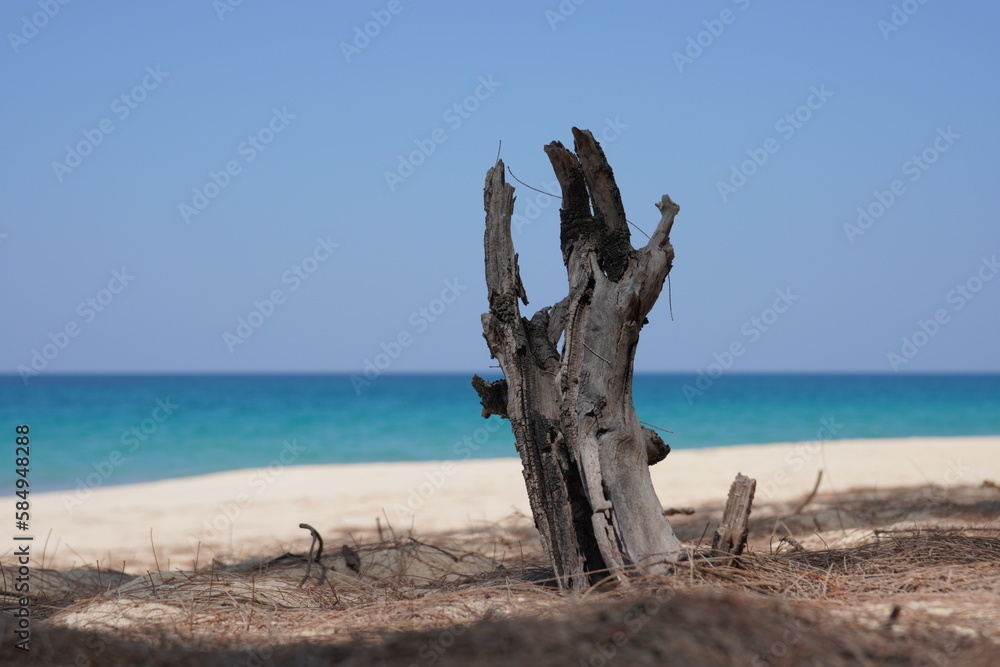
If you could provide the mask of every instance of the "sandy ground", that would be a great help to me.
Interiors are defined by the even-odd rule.
[[[519,459],[411,463],[293,466],[241,470],[151,483],[32,495],[32,532],[35,536],[34,558],[46,567],[95,567],[141,573],[147,570],[192,567],[196,557],[203,566],[214,557],[239,558],[309,549],[310,538],[298,523],[310,523],[325,535],[372,534],[377,522],[400,533],[424,534],[461,529],[497,522],[516,512],[530,515]],[[723,502],[734,476],[741,472],[758,479],[758,502],[793,502],[810,493],[820,469],[824,469],[823,492],[930,484],[944,487],[981,484],[985,480],[1000,481],[1000,437],[963,437],[809,442],[677,451],[651,469],[654,484],[664,507],[681,507]]]

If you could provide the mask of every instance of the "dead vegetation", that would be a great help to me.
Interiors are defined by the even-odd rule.
[[[750,523],[750,551],[730,565],[712,557],[706,541],[723,507],[701,508],[673,521],[689,557],[669,576],[636,580],[627,586],[597,586],[579,594],[556,590],[529,518],[516,516],[488,529],[421,538],[401,537],[361,545],[330,534],[320,563],[310,563],[307,550],[235,563],[217,562],[193,572],[130,573],[89,570],[33,571],[33,622],[30,660],[12,647],[10,613],[0,616],[5,638],[0,659],[21,664],[360,665],[996,665],[1000,660],[1000,492],[987,485],[977,488],[925,488],[819,496],[805,507],[758,506]],[[10,562],[3,567],[4,591],[12,591]]]

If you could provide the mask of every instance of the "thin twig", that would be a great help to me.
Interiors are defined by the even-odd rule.
[[[892,627],[898,619],[903,608],[898,604],[894,604],[892,609],[888,618],[884,624],[883,629],[888,630],[892,628]]]
[[[811,492],[799,506],[793,511],[792,515],[800,514],[812,501],[815,497],[820,487],[823,475],[823,470],[820,469],[814,486]]]
[[[386,520],[386,524],[388,529],[394,540],[398,539],[394,529],[389,519],[384,507],[382,507],[383,516]]]
[[[149,578],[151,586],[154,600],[158,598],[156,591],[156,586],[151,573],[147,569],[147,575]]]
[[[631,225],[637,230],[644,235],[647,239],[647,240],[651,240],[651,237],[643,230],[637,225],[626,218],[626,222]]]
[[[509,165],[507,165],[507,169],[513,179],[528,188],[535,191],[555,198],[562,199],[562,197],[531,186],[517,178],[513,173]],[[626,222],[629,224],[641,233],[649,240],[652,238],[642,229],[637,225],[626,218]]]
[[[119,575],[119,580],[117,586],[115,587],[116,589],[121,587],[125,574],[125,561],[123,561],[122,568]]]
[[[535,191],[558,199],[562,198],[561,196],[550,193],[531,186],[517,178],[513,173],[509,165],[507,165],[507,169],[513,179],[526,187]]]
[[[701,546],[702,543],[709,529],[711,522],[706,522],[706,524],[702,534],[699,539],[695,546],[696,549]]]
[[[671,321],[674,321],[674,317],[672,307],[672,287],[670,279],[670,275],[668,272],[667,276],[668,290],[668,301]]]
[[[609,366],[613,366],[610,361],[609,361],[597,353],[585,343],[584,342],[584,347],[600,359],[606,362]]]
[[[325,583],[326,579],[326,573],[325,568],[320,561],[322,556],[323,544],[322,538],[317,530],[307,523],[299,523],[300,528],[309,530],[312,535],[313,540],[310,546],[306,570],[304,576],[297,586],[302,587],[309,576],[314,559],[320,569],[320,575],[318,581],[319,585]],[[318,544],[315,559],[313,557],[313,549]]]
[[[150,541],[155,563],[157,567],[158,572],[162,572],[162,571],[159,565],[158,560],[155,549],[155,545],[153,541],[153,529],[151,526],[150,531]]]
[[[458,557],[457,557],[446,549],[433,545],[424,543],[419,541],[412,537],[409,537],[410,541],[416,544],[433,549],[437,550],[444,554],[450,558],[455,562],[459,561]]]
[[[655,425],[641,420],[639,420],[639,423],[659,430],[669,433],[673,434],[674,432],[664,428]]]

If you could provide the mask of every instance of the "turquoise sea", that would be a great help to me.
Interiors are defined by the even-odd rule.
[[[25,386],[17,376],[0,376],[0,422],[8,435],[12,469],[15,425],[28,423],[31,430],[31,482],[34,491],[110,485],[269,465],[279,460],[301,464],[505,457],[517,456],[507,422],[494,417],[484,421],[468,375],[413,375],[381,376],[357,391],[347,375],[42,375]],[[815,439],[822,424],[834,424],[835,439],[1000,434],[1000,375],[725,375],[711,382],[690,375],[639,374],[633,385],[639,419],[674,432],[660,434],[675,449]]]

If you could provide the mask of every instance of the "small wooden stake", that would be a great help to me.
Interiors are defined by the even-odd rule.
[[[731,566],[742,553],[746,545],[749,529],[748,524],[756,489],[756,480],[742,475],[738,474],[730,489],[722,520],[715,532],[712,545],[713,550],[717,556],[730,556],[719,561],[725,566]]]

